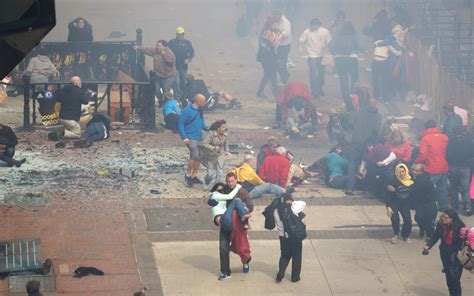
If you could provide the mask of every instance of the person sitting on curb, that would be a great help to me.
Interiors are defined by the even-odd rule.
[[[266,182],[279,185],[280,187],[285,188],[287,187],[287,183],[290,170],[290,162],[286,156],[287,150],[281,146],[276,149],[276,155],[269,156],[264,160],[259,172],[259,177]]]
[[[15,147],[18,143],[17,137],[11,128],[5,125],[0,124],[0,161],[6,162],[9,167],[21,167],[22,164],[26,162],[26,159],[24,158],[20,160],[16,160],[13,158],[15,154]]]
[[[174,133],[178,133],[178,129],[177,127],[181,112],[178,102],[175,98],[173,94],[174,93],[169,92],[165,94],[165,101],[163,105],[163,116],[165,129],[166,128],[170,130]]]
[[[254,199],[261,197],[264,194],[273,194],[278,197],[285,193],[291,193],[295,191],[293,187],[284,188],[275,184],[264,182],[257,174],[252,167],[255,165],[255,156],[248,154],[244,156],[244,160],[241,166],[235,168],[231,171],[236,174],[239,183],[248,191],[251,198]]]
[[[325,160],[328,173],[328,187],[336,189],[343,189],[346,187],[348,176],[347,178],[347,174],[348,160],[342,156],[342,146],[336,146],[332,151],[325,156]]]
[[[276,137],[272,136],[268,138],[267,143],[261,146],[257,155],[256,166],[256,172],[258,173],[262,164],[266,157],[277,154],[276,153],[276,148],[280,146]]]

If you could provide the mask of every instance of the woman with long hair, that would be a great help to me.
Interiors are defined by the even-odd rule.
[[[277,82],[276,78],[277,72],[277,59],[276,46],[278,43],[278,35],[277,31],[275,27],[275,21],[273,17],[266,17],[264,28],[263,28],[259,37],[259,45],[257,53],[257,60],[262,66],[264,73],[264,75],[261,80],[257,93],[257,97],[262,98],[267,98],[264,92],[266,86],[270,81],[272,88],[272,92],[275,97],[277,90]]]
[[[463,268],[457,257],[459,251],[463,245],[463,241],[460,236],[460,232],[461,228],[466,226],[460,218],[456,211],[452,209],[446,209],[441,215],[436,225],[435,233],[423,248],[423,254],[428,254],[428,252],[440,239],[441,241],[439,248],[440,250],[440,255],[447,284],[449,290],[450,296],[459,296],[462,294],[461,279]]]
[[[212,182],[213,178],[215,183],[220,182],[222,177],[223,172],[223,168],[225,160],[225,156],[228,152],[227,139],[227,122],[224,120],[218,120],[211,125],[208,132],[204,138],[201,145],[202,152],[202,156],[201,163],[207,167],[207,174],[205,178],[205,184],[208,185]]]

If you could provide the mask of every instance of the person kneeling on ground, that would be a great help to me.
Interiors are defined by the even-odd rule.
[[[15,166],[20,167],[24,162],[25,164],[26,159],[16,160],[13,158],[15,154],[15,147],[18,143],[17,137],[11,128],[7,126],[0,124],[0,161],[6,162],[9,167]]]
[[[169,92],[165,94],[165,102],[163,105],[163,112],[164,124],[165,128],[169,129],[170,130],[174,133],[178,133],[177,125],[181,114],[181,111],[178,102],[174,97],[174,95],[170,92]]]
[[[60,118],[59,122],[64,125],[64,138],[73,139],[77,139],[81,137],[81,127],[79,123],[81,115],[81,105],[87,105],[89,102],[89,97],[87,96],[87,92],[81,89],[82,85],[81,77],[75,76],[71,78],[71,79],[69,84],[65,86],[57,92],[57,101],[61,103],[61,108],[59,116]]]
[[[208,195],[208,205],[212,206],[212,211],[213,221],[216,226],[220,226],[226,231],[232,231],[232,226],[233,222],[232,217],[234,210],[237,210],[238,216],[240,218],[244,228],[249,229],[248,220],[250,217],[249,211],[245,203],[240,199],[235,197],[238,192],[242,186],[238,184],[235,186],[229,194],[224,194],[224,189],[225,185],[222,183],[216,183],[213,187]]]
[[[286,122],[287,126],[288,133],[291,138],[303,138],[309,135],[316,133],[317,129],[317,121],[318,123],[316,112],[311,102],[306,100],[306,98],[298,96],[290,100],[287,104],[287,109],[288,109]],[[310,108],[309,115],[306,115],[307,111],[305,110]]]
[[[274,215],[275,223],[277,227],[279,235],[281,255],[279,261],[279,269],[276,278],[276,282],[280,283],[284,277],[286,269],[291,259],[292,261],[291,282],[298,282],[300,278],[302,258],[302,241],[306,236],[306,232],[302,233],[300,232],[296,233],[291,230],[294,228],[290,228],[289,221],[297,219],[301,226],[302,222],[304,215],[303,211],[307,205],[304,201],[295,201],[291,195],[292,194],[284,194],[280,203],[274,211]],[[291,215],[297,216],[292,218]]]
[[[255,165],[255,156],[248,154],[244,156],[244,160],[241,166],[235,168],[231,171],[236,175],[238,180],[242,185],[242,187],[248,191],[251,198],[253,199],[261,197],[263,194],[270,193],[275,195],[275,197],[279,197],[285,193],[290,193],[294,192],[294,187],[284,188],[275,184],[269,183],[264,182],[257,174],[252,167]]]
[[[336,146],[330,153],[325,156],[326,167],[328,172],[328,186],[335,189],[342,189],[346,187],[348,177],[347,176],[348,160],[342,156],[342,150],[341,146]]]

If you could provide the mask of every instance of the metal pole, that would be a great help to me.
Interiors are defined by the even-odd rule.
[[[24,82],[24,97],[23,116],[23,127],[25,128],[29,128],[30,126],[30,118],[29,120],[30,114],[30,108],[29,85],[29,81],[25,79]]]

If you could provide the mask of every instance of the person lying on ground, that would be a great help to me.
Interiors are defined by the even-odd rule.
[[[206,105],[202,108],[206,111],[212,111],[219,108],[222,109],[240,109],[240,102],[236,101],[238,100],[224,90],[221,90],[217,92],[210,93],[208,88],[204,80],[197,79],[191,74],[187,74],[187,82],[184,88],[182,97],[181,102],[183,106],[187,106],[188,104],[195,95],[200,93],[204,95],[206,99]]]
[[[213,221],[216,226],[221,226],[224,230],[228,231],[232,231],[232,215],[234,210],[236,210],[243,226],[246,230],[249,228],[248,224],[248,220],[251,215],[245,203],[240,199],[235,197],[238,192],[242,186],[238,183],[229,194],[224,194],[224,190],[225,184],[221,183],[216,183],[211,190],[208,195],[208,203],[212,208],[212,213]]]
[[[88,122],[85,130],[82,136],[83,139],[86,139],[94,142],[110,138],[110,133],[111,127],[110,118],[106,115],[98,112],[93,115],[92,119]]]
[[[17,137],[11,128],[5,125],[0,124],[0,161],[4,162],[10,167],[21,167],[22,164],[26,162],[26,159],[24,158],[20,160],[16,160],[13,158],[15,154],[15,147],[18,143]]]
[[[316,112],[312,103],[307,101],[304,97],[297,96],[287,102],[287,107],[288,109],[286,122],[288,135],[293,139],[304,138],[308,136],[316,133],[317,129],[317,125],[318,121]],[[305,116],[307,108],[311,109],[309,117]]]
[[[235,168],[231,171],[236,174],[238,182],[242,185],[242,187],[248,191],[251,198],[254,199],[261,197],[264,194],[274,194],[276,198],[280,197],[283,193],[290,193],[294,192],[294,187],[284,188],[275,184],[264,182],[257,174],[252,167],[255,165],[255,156],[248,154],[244,156],[244,160],[241,166]]]

